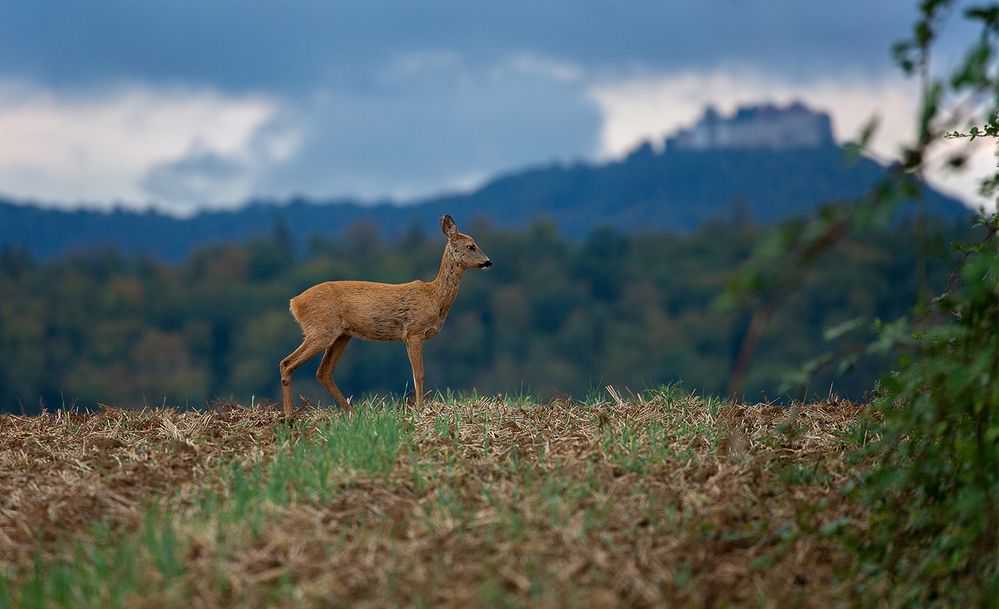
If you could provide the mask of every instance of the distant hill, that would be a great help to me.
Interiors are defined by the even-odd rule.
[[[833,143],[827,115],[811,112],[797,104],[785,109],[765,105],[741,108],[729,119],[709,110],[698,124],[667,139],[661,152],[646,143],[621,160],[602,164],[582,163],[538,167],[501,176],[468,193],[437,196],[403,205],[342,200],[321,202],[298,199],[283,203],[251,202],[238,211],[207,211],[185,220],[153,212],[58,211],[0,201],[0,246],[24,247],[39,257],[110,245],[127,254],[145,254],[176,261],[201,244],[219,241],[240,241],[271,232],[278,217],[302,243],[311,234],[337,235],[361,221],[376,225],[381,235],[391,238],[415,227],[427,231],[436,230],[439,215],[448,211],[463,225],[481,217],[498,227],[519,228],[541,219],[552,221],[570,238],[580,238],[598,226],[610,226],[627,231],[658,230],[691,231],[709,219],[734,216],[763,225],[806,214],[824,202],[860,196],[883,176],[886,169],[868,158],[846,162],[843,150]],[[970,213],[960,202],[928,187],[923,192],[928,214],[950,220]]]

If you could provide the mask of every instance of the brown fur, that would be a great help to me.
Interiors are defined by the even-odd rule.
[[[463,272],[470,268],[486,268],[492,264],[472,238],[459,232],[450,216],[441,217],[441,230],[448,238],[437,277],[431,282],[417,281],[401,284],[389,284],[359,281],[331,281],[313,286],[291,300],[289,308],[303,330],[304,339],[301,345],[280,363],[283,406],[285,414],[291,414],[291,376],[308,359],[325,352],[316,376],[344,409],[349,412],[350,404],[333,381],[333,371],[348,342],[355,336],[376,341],[400,341],[405,342],[413,372],[417,408],[422,408],[424,371],[422,357],[423,342],[438,334],[456,297]]]

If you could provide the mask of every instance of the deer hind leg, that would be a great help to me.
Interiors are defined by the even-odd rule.
[[[351,410],[349,403],[343,395],[335,383],[333,373],[338,362],[347,344],[352,337],[348,335],[342,335],[334,341],[333,345],[327,348],[317,371],[316,377],[331,394],[345,412],[349,413]]]
[[[412,368],[416,401],[416,407],[419,411],[423,406],[423,384],[424,378],[423,355],[423,339],[408,338],[406,342],[407,351]]]
[[[326,345],[307,336],[302,344],[292,353],[282,360],[279,367],[282,390],[283,410],[285,415],[291,415],[293,411],[292,404],[291,379],[293,374],[304,362],[313,357],[323,350]]]

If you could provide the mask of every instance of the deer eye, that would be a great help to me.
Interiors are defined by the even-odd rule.
[[[468,245],[467,248],[470,251],[474,251],[476,250],[476,246],[474,245]]]

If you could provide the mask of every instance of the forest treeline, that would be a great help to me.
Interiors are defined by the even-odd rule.
[[[0,254],[0,406],[6,412],[35,412],[41,407],[82,406],[202,405],[216,398],[259,401],[279,394],[277,363],[298,345],[301,333],[288,311],[288,299],[314,284],[325,280],[358,279],[391,282],[432,279],[439,265],[444,237],[414,229],[399,240],[382,240],[371,225],[358,225],[343,239],[312,238],[306,255],[297,254],[288,228],[278,222],[269,237],[238,245],[216,245],[200,249],[178,265],[121,256],[110,249],[37,262],[24,250],[6,248]],[[426,346],[427,387],[436,389],[475,390],[484,393],[530,393],[546,398],[558,393],[581,397],[608,384],[636,389],[682,380],[688,388],[714,394],[723,391],[749,317],[745,310],[719,308],[719,295],[765,229],[716,221],[691,234],[654,233],[627,235],[611,229],[597,229],[582,241],[567,240],[551,225],[541,223],[517,232],[490,229],[487,225],[460,227],[474,236],[496,265],[488,271],[469,271],[441,335]],[[938,293],[946,283],[948,242],[962,237],[959,227],[890,228],[845,243],[820,262],[804,288],[783,306],[758,351],[746,385],[747,400],[795,395],[783,385],[788,373],[830,348],[823,330],[861,316],[891,321],[924,294]],[[403,344],[376,344],[357,340],[350,344],[335,374],[346,395],[401,393],[412,386]],[[888,365],[884,360],[865,356],[846,374],[826,369],[798,391],[861,398]],[[312,376],[319,358],[296,374],[296,391],[326,405],[331,401]]]

